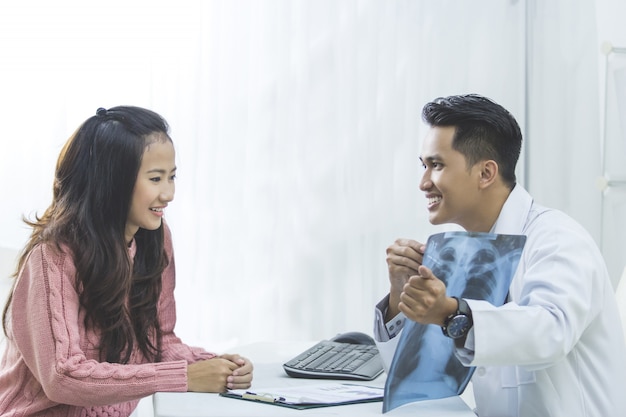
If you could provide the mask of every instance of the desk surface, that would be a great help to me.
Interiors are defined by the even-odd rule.
[[[357,416],[361,417],[382,415],[382,402],[368,403],[302,410],[297,410],[266,404],[244,401],[222,397],[217,394],[199,393],[156,393],[153,398],[154,417],[231,417],[270,416],[274,417],[287,416]],[[270,342],[252,344],[232,350],[251,359],[255,366],[253,388],[295,386],[320,383],[320,379],[310,379],[292,378],[286,375],[282,367],[283,363],[316,343]],[[452,397],[439,400],[421,401],[405,405],[384,415],[394,416],[453,417],[475,417],[475,415],[460,397]],[[385,373],[373,381],[356,382],[366,385],[385,387]]]

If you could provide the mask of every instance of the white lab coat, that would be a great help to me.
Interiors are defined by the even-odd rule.
[[[593,240],[583,228],[562,212],[547,209],[533,203],[532,197],[518,184],[509,196],[491,232],[502,234],[526,234],[527,240],[519,265],[510,288],[510,302],[498,308],[484,301],[468,300],[475,321],[464,350],[457,350],[457,355],[465,365],[477,367],[472,379],[477,414],[481,417],[626,417],[626,348],[613,289],[602,257]],[[385,326],[375,325],[376,342],[388,370],[399,336],[385,342],[379,342]],[[377,311],[378,322],[382,314]]]

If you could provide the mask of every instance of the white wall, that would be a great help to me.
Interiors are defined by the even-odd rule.
[[[598,35],[599,42],[609,41],[617,46],[626,46],[626,27],[624,24],[624,16],[626,16],[626,3],[621,0],[595,0],[596,11],[596,15]]]
[[[626,84],[626,53],[613,53],[607,56],[599,52],[598,57],[600,96],[600,118],[602,122],[601,133],[605,147],[604,172],[598,173],[607,180],[621,180],[624,184],[605,189],[601,194],[603,224],[599,241],[615,284],[626,264],[626,168]],[[598,39],[600,44],[607,43],[626,49],[626,27],[623,20],[626,15],[626,2],[615,0],[601,0],[597,5]],[[621,103],[617,99],[619,95],[618,88],[614,82],[616,76],[621,76]],[[605,85],[606,75],[608,74],[608,85]],[[609,89],[605,97],[605,87]],[[603,123],[607,123],[606,130]]]

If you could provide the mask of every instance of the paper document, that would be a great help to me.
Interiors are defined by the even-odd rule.
[[[294,408],[310,408],[378,401],[382,401],[385,388],[366,386],[357,384],[335,383],[325,383],[313,385],[305,385],[294,387],[283,387],[248,390],[233,390],[220,394],[225,397],[259,402]]]

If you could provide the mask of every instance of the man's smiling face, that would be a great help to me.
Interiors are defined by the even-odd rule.
[[[468,168],[465,156],[451,147],[455,133],[455,127],[431,127],[424,139],[420,158],[425,170],[420,183],[420,189],[426,194],[430,222],[434,224],[455,223],[470,231],[474,231],[473,225],[482,223],[480,207],[480,163]]]

